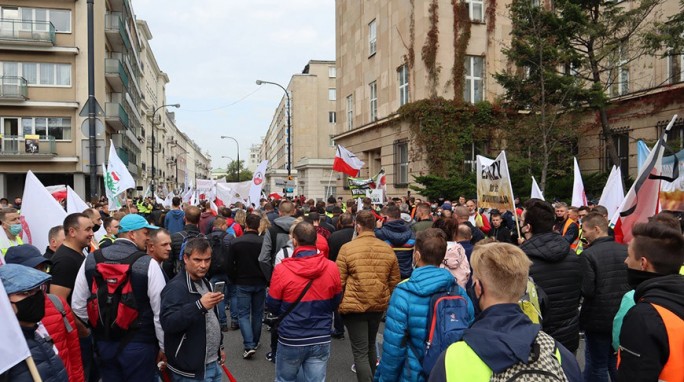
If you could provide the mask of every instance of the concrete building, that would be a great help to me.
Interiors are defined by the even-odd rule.
[[[389,197],[406,195],[414,175],[427,175],[428,168],[425,162],[413,158],[420,149],[412,145],[408,122],[399,120],[397,110],[404,104],[435,96],[454,99],[452,68],[463,64],[463,98],[466,102],[495,101],[504,91],[491,75],[510,66],[501,50],[509,44],[512,27],[507,8],[511,0],[495,2],[472,0],[466,2],[471,23],[470,34],[462,61],[456,62],[454,38],[454,8],[446,2],[439,2],[436,25],[429,20],[432,1],[368,0],[361,6],[352,2],[337,0],[336,4],[337,118],[334,140],[348,149],[366,163],[359,176],[370,177],[385,169],[387,176],[387,192]],[[609,121],[614,131],[623,173],[633,177],[637,176],[636,139],[654,141],[675,112],[684,113],[684,56],[678,55],[667,58],[644,55],[629,63],[616,62],[615,76],[607,88],[613,104],[609,111]],[[610,171],[610,165],[604,139],[593,112],[588,112],[587,125],[582,127],[579,142],[579,162],[583,172]],[[435,83],[430,83],[430,73],[421,53],[426,48],[436,49],[435,66],[438,73]],[[679,11],[679,1],[668,0],[650,17],[666,17]],[[675,139],[679,148],[684,140],[684,120],[679,120],[670,139]],[[338,194],[345,194],[346,177],[336,174]],[[474,163],[477,149],[474,144],[465,159],[464,167]],[[436,47],[430,45],[428,32],[435,26],[439,41]]]
[[[72,186],[82,197],[89,195],[89,154],[87,119],[79,115],[88,98],[87,2],[67,2],[56,0],[1,0],[0,6],[0,121],[2,140],[0,147],[0,195],[13,197],[22,193],[26,171],[32,170],[45,185],[64,184]],[[152,109],[165,103],[165,86],[169,81],[168,76],[160,70],[148,43],[152,35],[144,21],[136,19],[130,0],[111,0],[107,2],[95,2],[94,56],[95,66],[95,96],[102,110],[97,128],[97,170],[99,180],[102,175],[101,164],[105,163],[111,139],[117,148],[118,154],[140,186],[146,185],[150,178]],[[156,178],[171,182],[184,177],[188,167],[179,148],[186,146],[185,140],[166,113],[160,109],[157,126],[161,131],[157,151],[163,159]],[[208,158],[200,153],[197,160],[208,169]],[[165,163],[170,158],[174,159],[173,163]]]
[[[293,189],[289,194],[304,195],[313,198],[323,198],[333,193],[334,183],[329,184],[330,177],[335,150],[332,138],[334,133],[336,118],[335,104],[336,100],[336,72],[335,61],[310,60],[307,64],[301,74],[294,74],[286,87],[291,96],[292,165]],[[283,192],[287,178],[287,98],[283,95],[261,145],[259,158],[269,160],[269,168],[266,175],[265,192]]]
[[[245,167],[250,171],[254,172],[260,162],[260,158],[261,144],[251,144],[249,151],[249,156],[247,159]],[[264,137],[260,138],[263,142]]]

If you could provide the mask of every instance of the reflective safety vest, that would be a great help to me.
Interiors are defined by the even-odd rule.
[[[14,244],[13,245],[10,241],[10,245],[8,247],[0,249],[1,252],[3,256],[4,256],[9,248],[10,247],[14,246],[23,245],[24,244],[22,239],[20,235],[19,235],[17,236],[16,237],[16,243]],[[9,239],[8,240],[9,242]]]
[[[449,346],[445,354],[445,360],[444,364],[446,377],[447,382],[456,382],[460,381],[469,382],[490,381],[493,372],[465,341],[459,341]],[[560,363],[562,363],[560,351],[557,347],[554,354]],[[442,367],[440,364],[434,367]]]
[[[680,381],[684,381],[684,362],[681,361],[684,359],[684,320],[669,310],[661,306],[655,304],[651,304],[659,314],[665,326],[667,332],[669,349],[669,357],[659,376],[659,381],[669,382]]]
[[[562,231],[561,234],[564,237],[571,225],[572,224],[577,224],[573,219],[567,218]],[[574,251],[576,251],[579,241],[579,233],[577,237],[570,245],[570,248]]]
[[[583,232],[581,227],[580,225],[579,230],[577,244],[575,251],[577,255],[580,255],[583,251],[583,243],[581,239],[582,239]]]

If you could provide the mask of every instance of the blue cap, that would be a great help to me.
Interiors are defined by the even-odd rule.
[[[448,202],[445,202],[441,207],[442,210],[447,210],[452,211],[452,204]]]
[[[128,214],[123,217],[120,221],[119,233],[123,233],[137,230],[145,228],[152,229],[156,229],[160,228],[149,224],[146,219],[141,216],[137,214]]]
[[[18,264],[33,268],[44,263],[51,264],[51,261],[44,257],[43,257],[38,248],[30,244],[25,244],[9,247],[5,256],[5,262],[8,264]]]
[[[51,279],[51,276],[44,272],[23,265],[15,264],[6,264],[0,267],[0,278],[8,295],[11,294],[31,290],[43,284]]]

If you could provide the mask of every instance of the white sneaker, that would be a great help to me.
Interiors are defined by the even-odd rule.
[[[354,373],[356,373],[356,366],[357,365],[353,364],[351,366],[351,371]]]

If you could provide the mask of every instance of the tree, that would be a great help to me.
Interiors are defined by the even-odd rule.
[[[244,167],[244,160],[239,161],[239,165],[237,161],[231,161],[228,165],[227,169],[226,182],[238,182],[251,180],[253,176],[253,173]],[[239,167],[239,180],[237,175],[238,171]]]

